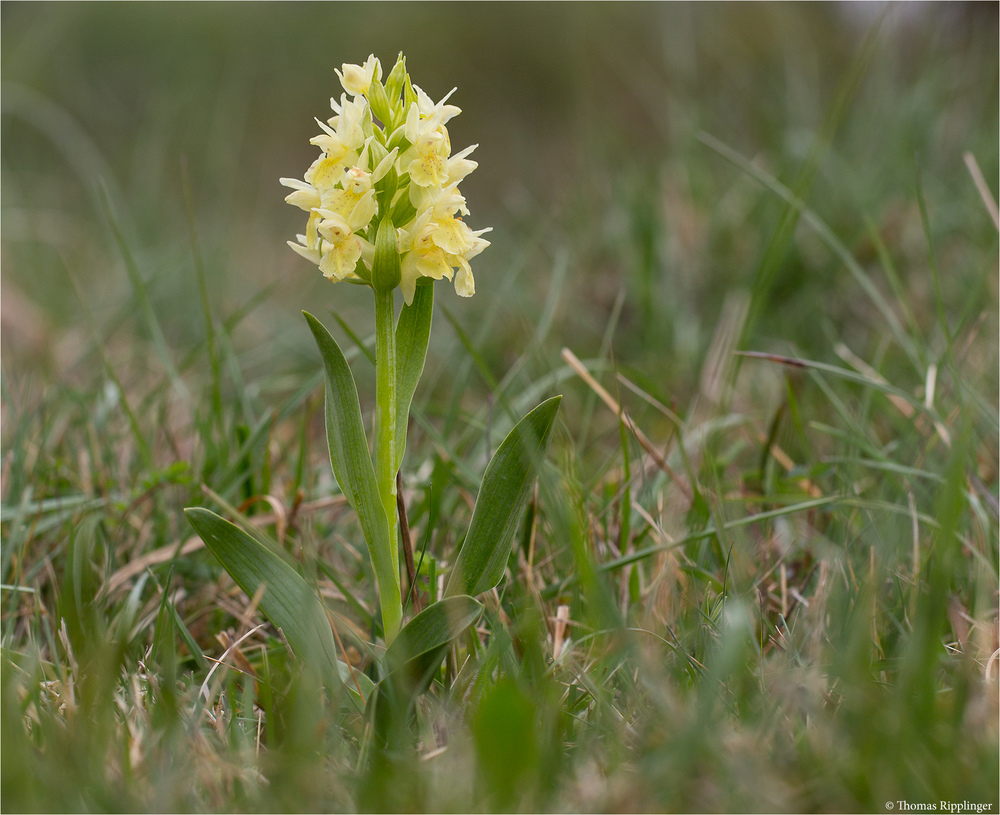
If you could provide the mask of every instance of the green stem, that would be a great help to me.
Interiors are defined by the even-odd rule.
[[[376,474],[379,494],[384,510],[397,589],[391,599],[382,591],[382,605],[383,625],[387,644],[392,641],[400,626],[402,614],[399,590],[399,560],[397,544],[396,463],[395,459],[396,413],[396,357],[393,291],[375,291],[376,327]]]

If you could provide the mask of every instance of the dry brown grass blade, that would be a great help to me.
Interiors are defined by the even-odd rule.
[[[872,381],[884,385],[891,384],[873,368],[855,354],[844,343],[837,343],[834,348],[835,353],[843,360]],[[916,412],[913,406],[900,397],[894,394],[885,394],[890,402],[908,419],[914,422],[915,426],[923,431],[923,416],[915,416]],[[933,381],[936,377],[936,368],[932,365],[927,374],[927,405],[930,409],[933,398]],[[949,431],[941,422],[933,421],[934,427],[939,436],[947,447],[951,448],[951,440]]]
[[[553,660],[558,660],[562,652],[565,641],[565,635],[567,626],[570,620],[570,606],[566,605],[558,605],[556,617],[552,619],[554,624],[553,643]]]
[[[690,487],[686,482],[666,461],[659,451],[631,419],[621,406],[596,380],[572,351],[567,348],[563,348],[561,354],[563,358],[577,374],[582,379],[631,431],[643,448],[682,491],[689,500],[693,500],[693,493]]]
[[[276,537],[279,546],[283,546],[285,534],[287,527],[287,520],[288,514],[285,509],[284,505],[280,499],[271,495],[262,494],[250,497],[243,501],[238,508],[240,513],[245,513],[249,507],[258,502],[265,502],[272,508],[273,512],[271,516],[276,528]]]
[[[208,703],[214,694],[209,692],[209,685],[213,675],[220,665],[224,665],[227,659],[235,649],[239,647],[244,641],[264,627],[267,623],[263,623],[250,630],[230,645],[218,659],[208,658],[214,663],[212,668],[209,671],[198,692]],[[201,709],[214,722],[216,722],[216,717],[206,706]]]
[[[971,152],[966,152],[963,157],[972,179],[996,228],[1000,231],[1000,210],[997,203],[992,194],[975,158]]]
[[[173,559],[191,554],[205,545],[199,536],[192,536],[179,545],[179,542],[174,542],[151,551],[133,560],[113,573],[102,589],[102,594],[106,597],[122,587],[147,568]],[[342,496],[334,496],[302,504],[298,509],[299,513],[316,511],[327,508],[346,504],[346,499]],[[275,513],[251,517],[253,524],[262,527],[276,523],[278,519]]]

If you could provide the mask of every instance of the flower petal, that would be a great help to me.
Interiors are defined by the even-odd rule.
[[[454,280],[455,289],[457,294],[462,297],[470,297],[474,295],[475,291],[475,285],[470,266],[463,258],[459,258],[459,270]]]
[[[359,239],[352,235],[341,243],[333,245],[322,257],[319,264],[320,271],[328,278],[342,280],[354,272],[355,267],[362,254],[362,249]]]

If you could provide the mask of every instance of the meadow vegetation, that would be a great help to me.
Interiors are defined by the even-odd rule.
[[[5,811],[887,811],[887,802],[990,804],[998,812],[998,724],[998,78],[996,4],[868,6],[740,4],[5,4],[2,12],[2,605],[0,806]],[[548,396],[563,395],[547,458],[519,523],[503,581],[480,598],[485,614],[451,649],[388,751],[367,718],[325,687],[203,545],[182,510],[206,506],[284,551],[326,604],[343,661],[373,679],[383,640],[376,585],[359,526],[329,468],[321,362],[301,310],[320,316],[347,352],[370,431],[376,380],[369,291],[330,283],[284,244],[302,225],[277,181],[310,165],[314,119],[340,89],[333,69],[376,53],[388,67],[403,50],[411,73],[435,100],[457,84],[455,144],[479,143],[477,171],[461,188],[493,243],[475,262],[476,295],[467,301],[438,285],[431,350],[413,405],[401,485],[424,605],[456,559],[487,461],[517,419]]]

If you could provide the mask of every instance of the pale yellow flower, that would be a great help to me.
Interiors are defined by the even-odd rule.
[[[419,187],[442,187],[459,182],[476,169],[478,163],[467,158],[479,145],[472,145],[450,157],[450,144],[446,129],[442,127],[436,130],[427,131],[406,151],[400,157],[400,162],[409,174],[412,181]],[[411,198],[419,194],[411,187]]]
[[[331,106],[337,113],[325,123],[318,119],[315,120],[324,133],[311,139],[310,143],[320,147],[326,158],[338,163],[349,163],[355,160],[365,141],[364,122],[364,105],[358,102],[346,99],[346,94],[342,94],[340,104],[331,97]]]
[[[285,197],[285,201],[307,212],[311,212],[315,208],[321,206],[321,199],[319,193],[312,185],[298,179],[286,178],[280,178],[280,183],[285,186],[292,188],[294,192]]]
[[[490,244],[480,236],[492,228],[473,231],[459,218],[447,217],[434,219],[432,206],[417,216],[410,229],[399,229],[398,243],[401,252],[405,252],[401,265],[402,280],[400,284],[406,303],[412,303],[417,279],[423,277],[452,280],[456,267],[460,273],[455,280],[456,292],[461,296],[471,296],[474,292],[474,282],[468,262]]]
[[[475,293],[475,286],[474,279],[471,272],[471,267],[466,259],[459,257],[460,267],[454,281],[456,293],[460,296],[465,297],[472,297]]]
[[[297,234],[297,242],[290,241],[286,241],[289,247],[297,253],[314,264],[319,265],[321,258],[321,253],[319,249],[309,246],[309,241],[306,235],[302,234]]]
[[[454,89],[436,104],[418,87],[413,86],[418,99],[409,106],[403,133],[412,146],[401,157],[401,163],[414,183],[420,186],[443,186],[467,174],[476,166],[474,162],[460,175],[455,178],[450,178],[450,169],[461,172],[459,166],[450,164],[451,143],[445,123],[461,112],[458,107],[444,103],[454,93]],[[457,158],[462,160],[474,147],[465,149]]]
[[[434,225],[428,224],[415,235],[400,229],[399,242],[400,250],[406,252],[403,256],[401,264],[401,280],[400,285],[406,304],[412,303],[417,281],[421,276],[439,280],[445,277],[452,279],[452,267],[443,249],[434,244],[432,237]]]
[[[448,181],[448,158],[450,147],[446,136],[439,131],[429,131],[421,135],[413,147],[404,155],[412,157],[406,166],[411,181],[420,186],[442,186]]]
[[[345,90],[357,96],[367,92],[371,84],[373,77],[380,80],[382,75],[380,62],[374,55],[370,55],[368,59],[362,66],[346,63],[342,65],[343,73],[339,70],[336,71]]]
[[[319,265],[320,271],[329,279],[343,280],[349,278],[357,278],[355,271],[358,262],[366,252],[374,253],[374,247],[367,241],[355,233],[350,223],[337,213],[318,208],[317,212],[322,218],[318,224],[317,229],[323,240]]]
[[[356,207],[361,207],[360,212],[367,214],[367,219],[358,228],[365,226],[375,214],[377,207],[370,174],[356,167],[343,171],[337,186],[323,190],[321,206],[326,209],[334,211],[346,219],[350,218]],[[350,219],[356,221],[357,217]]]
[[[365,100],[357,98],[347,99],[346,94],[342,93],[339,102],[331,96],[330,102],[335,115],[328,120],[329,126],[335,130],[339,137],[353,150],[360,150],[365,140],[372,132],[370,110]]]
[[[404,133],[409,142],[416,143],[420,136],[429,131],[434,131],[443,126],[453,117],[462,112],[457,106],[444,104],[458,88],[453,88],[441,101],[435,104],[419,86],[413,85],[414,90],[417,96],[417,101],[411,104],[408,110]]]
[[[463,179],[478,167],[478,162],[465,158],[470,154],[479,146],[477,145],[471,145],[458,153],[454,156],[450,157],[447,164],[448,184],[454,184]]]

